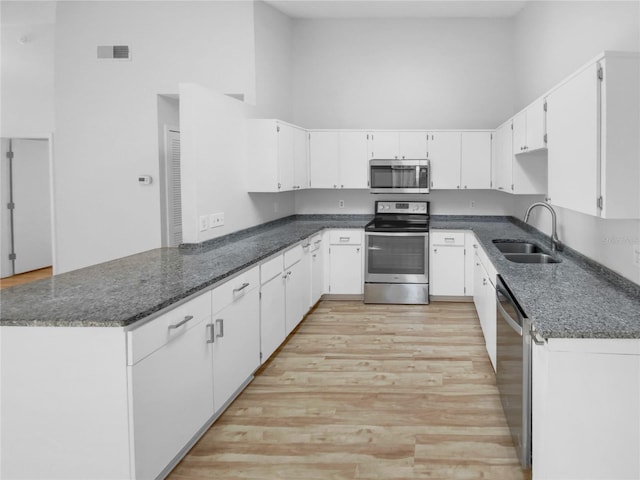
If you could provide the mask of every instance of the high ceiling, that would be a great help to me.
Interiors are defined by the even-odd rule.
[[[468,18],[512,17],[518,14],[528,1],[502,0],[495,1],[491,0],[263,0],[291,18],[319,19],[334,18],[443,18],[447,17]]]

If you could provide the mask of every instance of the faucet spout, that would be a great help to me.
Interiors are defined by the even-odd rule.
[[[545,202],[536,202],[529,207],[526,212],[524,219],[524,223],[528,223],[529,218],[532,210],[537,207],[543,207],[547,209],[551,213],[552,221],[551,248],[553,252],[561,249],[561,245],[557,235],[557,218],[556,213],[552,206]]]

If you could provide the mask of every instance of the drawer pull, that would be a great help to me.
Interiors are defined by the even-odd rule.
[[[310,243],[306,243],[308,244],[302,245],[303,250],[304,249],[308,248],[310,247]]]
[[[455,240],[455,238],[453,237],[446,237],[443,239],[447,242],[454,242]]]
[[[234,293],[237,292],[241,291],[250,285],[250,283],[246,282],[242,284],[243,285],[233,290]]]
[[[323,241],[321,240],[316,240],[314,243],[314,245],[317,245],[321,243]]]
[[[215,325],[219,325],[219,332],[220,333],[216,334],[216,338],[220,338],[224,337],[224,320],[222,319],[216,319],[215,323],[217,324]]]
[[[341,242],[346,242],[350,241],[350,237],[340,237],[339,240]]]
[[[207,327],[209,337],[207,341],[208,345],[210,342],[211,344],[215,343],[215,338],[214,325],[212,324],[208,324]]]
[[[186,315],[183,320],[175,324],[169,326],[168,328],[169,330],[178,328],[183,325],[185,324],[194,318],[193,315]]]

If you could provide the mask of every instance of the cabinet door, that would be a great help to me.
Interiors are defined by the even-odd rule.
[[[431,188],[436,189],[455,189],[460,188],[461,135],[461,132],[436,132],[429,135],[428,146],[428,158],[430,159],[431,171]]]
[[[399,132],[399,147],[398,158],[405,159],[422,159],[426,158],[427,152],[427,136],[426,132]]]
[[[491,132],[462,132],[461,137],[461,188],[466,189],[491,189]]]
[[[512,134],[511,123],[506,123],[500,127],[495,131],[494,142],[494,188],[501,191],[511,192],[512,188],[512,159],[513,155],[512,140],[513,142]]]
[[[337,188],[340,183],[340,133],[336,131],[327,132],[313,131],[310,134],[309,146],[310,156],[310,184],[311,188]]]
[[[329,292],[332,294],[361,294],[363,290],[362,265],[362,253],[361,246],[357,245],[332,245],[329,250],[330,264],[330,281]]]
[[[259,291],[257,287],[236,300],[214,316],[212,325],[215,338],[212,349],[213,355],[214,405],[215,412],[224,407],[226,403],[260,365],[260,331],[259,308]]]
[[[282,124],[278,124],[278,182],[280,191],[287,191],[293,189],[294,181],[294,128],[288,125]]]
[[[288,268],[286,274],[286,292],[285,296],[286,302],[286,311],[285,315],[286,325],[286,334],[288,335],[300,322],[309,309],[310,299],[310,265],[304,258]]]
[[[430,292],[432,295],[453,296],[460,296],[464,295],[465,279],[465,264],[464,247],[460,246],[446,246],[436,245],[431,247],[430,264]]]
[[[484,270],[477,255],[473,255],[474,263],[473,276],[474,282],[473,299],[477,314],[478,314],[480,325],[486,341],[486,328],[484,324],[484,313],[486,310],[484,303],[485,299],[483,285],[483,280],[485,279]]]
[[[364,189],[368,188],[368,144],[367,133],[363,132],[339,132],[339,141],[340,159],[339,163],[340,177],[340,184],[341,188],[359,189]]]
[[[548,193],[552,204],[594,216],[598,215],[597,201],[599,194],[598,91],[597,63],[590,66],[555,90],[547,97],[548,165]]]
[[[260,305],[260,323],[261,345],[261,359],[262,363],[266,362],[273,353],[282,343],[285,339],[287,334],[285,318],[285,277],[282,271],[276,276],[261,286]]]
[[[523,110],[514,117],[512,122],[513,128],[513,135],[512,152],[514,155],[517,154],[525,153],[527,149],[527,121],[526,110]]]
[[[306,131],[296,127],[293,131],[293,167],[294,176],[293,185],[294,189],[305,189],[309,187],[308,145],[308,135]]]
[[[495,288],[491,281],[490,277],[483,265],[481,264],[483,268],[482,291],[482,307],[483,331],[485,338],[486,349],[494,371],[496,371],[497,351],[497,316],[496,293]]]
[[[377,132],[373,133],[372,150],[372,158],[381,159],[393,159],[398,158],[399,150],[399,136],[397,131],[393,131],[391,132]]]
[[[278,160],[278,151],[279,123],[273,120],[257,119],[252,119],[247,121],[247,178],[248,190],[251,192],[279,192],[278,183],[280,182]]]
[[[207,342],[210,317],[206,317],[198,324],[173,339],[156,351],[133,366],[131,371],[133,432],[135,452],[135,478],[148,479],[156,478],[161,472],[214,413],[213,382],[210,347]]]
[[[320,299],[324,291],[324,262],[322,245],[321,247],[311,253],[311,298],[310,307],[314,306]]]
[[[541,98],[530,105],[526,110],[526,151],[532,151],[546,148],[545,136],[546,132],[546,117],[544,107],[545,103],[545,99]]]

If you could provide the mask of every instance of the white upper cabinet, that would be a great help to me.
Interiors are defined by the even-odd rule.
[[[526,153],[546,148],[545,133],[546,135],[545,114],[545,102],[544,98],[540,98],[513,117],[513,155],[517,154]]]
[[[494,136],[492,164],[492,172],[494,189],[507,192],[511,192],[512,186],[512,145],[513,141],[512,136],[512,125],[510,121],[503,124],[496,129]]]
[[[427,155],[427,131],[377,131],[372,133],[372,146],[370,154],[370,158],[383,159],[424,159]]]
[[[367,189],[367,168],[369,156],[368,148],[369,134],[363,131],[313,131],[309,132],[310,188],[340,188]]]
[[[548,109],[547,116],[549,174],[549,201],[555,205],[602,218],[640,218],[640,161],[640,146],[638,132],[640,128],[640,76],[638,55],[607,53],[572,76],[551,92],[547,98]]]
[[[253,119],[248,121],[248,145],[247,149],[248,179],[248,185],[249,191],[258,192],[278,192],[304,188],[308,188],[308,173],[307,138],[304,129],[277,120],[267,119]]]
[[[456,189],[460,188],[460,180],[461,138],[461,132],[458,131],[454,132],[439,132],[429,133],[428,138],[428,157],[430,161],[431,173],[430,171],[431,180],[430,187],[434,189]]]
[[[462,189],[491,189],[491,164],[492,142],[492,132],[462,132],[461,137],[461,161],[460,159],[461,181],[460,185]]]

